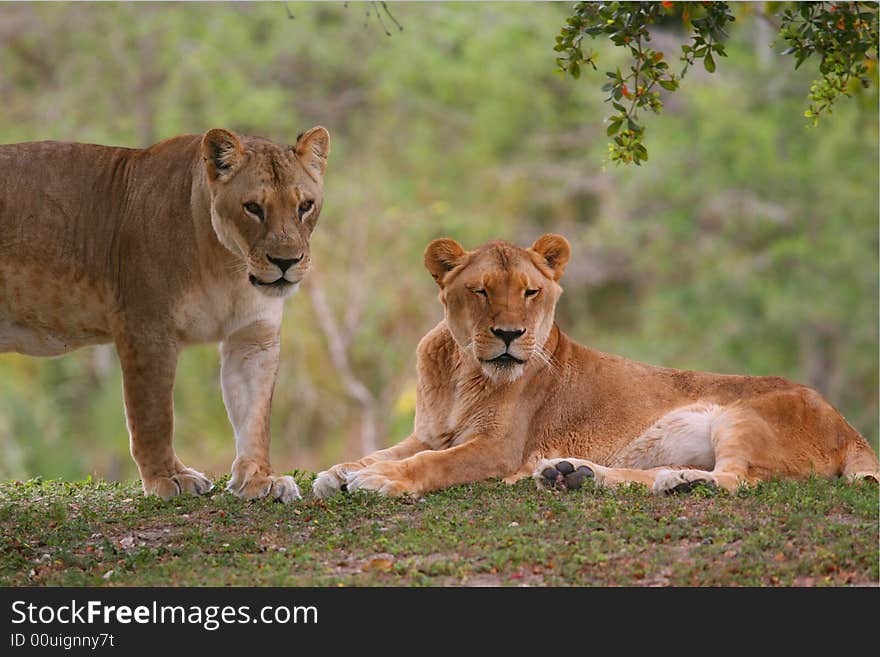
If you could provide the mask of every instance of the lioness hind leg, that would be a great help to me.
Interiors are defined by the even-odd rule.
[[[172,392],[178,352],[172,341],[140,344],[128,337],[117,341],[117,347],[123,374],[125,411],[130,435],[131,453],[139,469],[145,494],[158,496],[165,499],[184,494],[205,494],[213,488],[211,481],[201,473],[185,466],[176,456],[172,447],[173,425],[173,405]]]
[[[649,487],[654,493],[677,492],[687,492],[700,482],[713,486],[728,487],[731,480],[723,474],[697,470],[671,470],[667,468],[638,469],[605,467],[589,461],[568,457],[541,461],[532,476],[539,489],[561,488],[566,489],[579,489],[587,479],[593,479],[598,486],[613,486],[629,483],[638,483]]]
[[[786,453],[770,450],[768,446],[777,445],[780,441],[776,431],[754,407],[744,404],[723,408],[713,419],[711,426],[711,440],[714,456],[714,465],[711,471],[705,470],[669,467],[658,471],[652,488],[655,493],[689,492],[697,483],[704,482],[734,492],[742,487],[754,484],[764,477],[785,474],[792,474]]]

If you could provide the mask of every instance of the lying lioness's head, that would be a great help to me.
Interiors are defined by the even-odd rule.
[[[283,146],[261,138],[238,136],[226,130],[212,129],[202,139],[202,151],[212,198],[211,216],[214,229],[221,243],[244,261],[247,276],[253,285],[269,296],[284,296],[295,289],[310,267],[309,238],[316,224],[323,202],[323,176],[329,151],[329,133],[322,127],[314,127],[299,136],[294,146]]]
[[[425,251],[425,265],[440,287],[440,299],[444,305],[447,325],[459,347],[479,361],[485,374],[496,382],[512,382],[522,374],[525,364],[533,357],[546,361],[550,356],[542,350],[553,326],[555,305],[562,291],[558,282],[570,257],[570,246],[566,239],[558,235],[548,234],[541,237],[527,250],[504,241],[493,241],[468,253],[454,240],[446,238],[433,241]]]

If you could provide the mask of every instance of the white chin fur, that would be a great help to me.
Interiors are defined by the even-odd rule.
[[[491,380],[494,384],[509,384],[515,382],[522,374],[524,370],[524,364],[515,364],[500,367],[489,363],[483,363],[482,370],[485,376]]]
[[[258,286],[258,288],[265,296],[273,298],[287,298],[297,292],[300,286],[300,283],[294,283],[294,284],[280,288],[269,286]]]

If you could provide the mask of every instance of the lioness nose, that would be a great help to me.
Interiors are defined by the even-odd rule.
[[[493,328],[490,331],[497,337],[503,340],[508,347],[512,342],[523,335],[525,333],[525,329],[517,329],[513,330]]]
[[[288,268],[296,264],[301,261],[303,256],[301,255],[298,257],[291,259],[285,259],[272,257],[267,255],[268,261],[278,266],[282,273],[282,275],[286,272]]]

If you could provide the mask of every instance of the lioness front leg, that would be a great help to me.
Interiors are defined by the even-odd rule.
[[[173,340],[147,331],[137,331],[151,339],[123,337],[116,341],[123,375],[125,412],[130,435],[131,453],[139,469],[145,495],[153,494],[166,499],[185,493],[204,494],[213,488],[211,481],[201,473],[185,466],[173,452],[173,398],[172,394],[179,348]]]
[[[252,499],[270,496],[286,503],[301,497],[297,484],[291,476],[273,476],[269,458],[271,401],[279,364],[280,350],[280,327],[264,322],[257,322],[231,335],[221,343],[221,384],[224,402],[235,433],[236,455],[227,489],[238,497]]]
[[[340,490],[347,490],[346,481],[348,476],[353,473],[380,461],[401,460],[430,448],[413,434],[399,443],[389,448],[375,452],[357,461],[338,464],[333,466],[327,470],[319,472],[313,484],[313,494],[319,498],[330,497]]]
[[[455,485],[479,481],[493,477],[503,477],[512,474],[520,464],[521,447],[501,440],[480,436],[460,445],[442,451],[423,451],[411,457],[397,461],[380,461],[348,475],[346,483],[348,490],[352,492],[361,489],[375,491],[385,495],[396,496],[405,494],[418,495]]]

